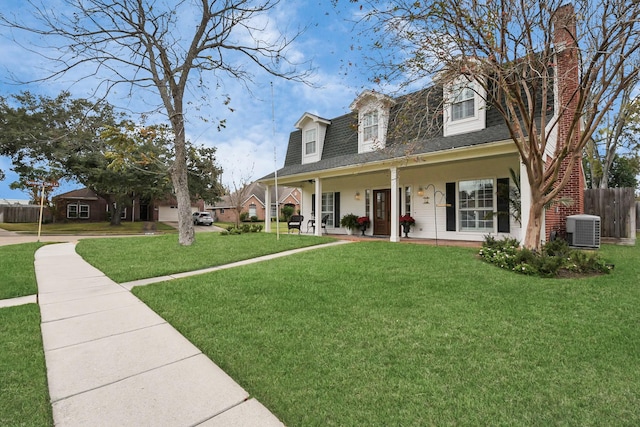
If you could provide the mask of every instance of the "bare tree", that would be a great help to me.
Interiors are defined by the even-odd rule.
[[[640,146],[638,139],[640,132],[640,96],[634,94],[635,87],[629,86],[624,89],[619,102],[615,105],[585,148],[585,163],[587,175],[590,179],[590,188],[608,188],[610,175],[614,161],[619,155],[626,153],[637,153]]]
[[[231,187],[227,196],[230,204],[235,210],[236,223],[236,227],[239,227],[241,214],[246,201],[254,187],[251,183],[252,169],[250,173],[242,174],[236,179],[232,174],[231,183]]]
[[[565,0],[532,1],[506,0],[434,0],[423,2],[408,0],[358,0],[364,11],[362,23],[369,38],[374,34],[374,47],[378,47],[380,74],[375,79],[400,80],[409,83],[428,77],[436,78],[439,84],[451,83],[461,76],[466,76],[486,102],[502,116],[526,170],[531,198],[524,245],[529,248],[540,248],[544,206],[559,198],[570,179],[580,172],[581,155],[585,146],[624,91],[636,82],[640,44],[640,2],[629,0],[575,0],[575,14],[573,5],[562,5]]]
[[[151,89],[160,99],[158,110],[165,113],[174,133],[175,159],[171,169],[171,177],[178,204],[180,245],[190,245],[194,240],[189,198],[185,125],[185,94],[190,87],[195,92],[205,92],[205,73],[219,80],[224,76],[239,80],[248,88],[252,76],[247,63],[278,77],[294,80],[303,81],[307,75],[286,59],[288,49],[300,32],[293,34],[291,38],[281,34],[271,39],[267,14],[277,6],[280,0],[177,0],[173,2],[161,2],[150,0],[60,0],[55,9],[46,1],[27,0],[24,7],[30,7],[34,20],[26,21],[17,16],[0,15],[0,23],[13,29],[35,35],[47,44],[43,46],[30,46],[31,50],[45,56],[54,66],[45,79],[55,79],[73,70],[83,73],[85,78],[100,77],[105,94],[118,85],[125,83],[131,88]]]

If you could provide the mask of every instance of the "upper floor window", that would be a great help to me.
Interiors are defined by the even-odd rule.
[[[316,152],[316,129],[310,129],[305,131],[304,135],[304,139],[305,155],[309,155],[317,153]]]
[[[475,116],[475,94],[472,83],[465,82],[456,85],[453,89],[452,116],[452,121],[459,120]]]
[[[363,140],[368,141],[373,140],[378,138],[378,111],[373,111],[363,115],[362,120]]]

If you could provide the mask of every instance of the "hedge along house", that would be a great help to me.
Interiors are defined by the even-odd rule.
[[[307,112],[301,116],[290,136],[284,167],[277,171],[278,184],[300,187],[302,191],[301,212],[305,218],[327,218],[326,229],[329,233],[346,233],[340,226],[340,218],[347,213],[370,217],[371,222],[366,235],[387,236],[393,243],[401,237],[400,216],[407,214],[416,219],[410,234],[413,238],[482,241],[487,234],[511,236],[523,242],[531,200],[526,169],[501,115],[485,101],[482,86],[462,77],[396,99],[373,91],[364,91],[350,105],[352,113],[329,120]],[[558,125],[547,125],[548,145],[547,160],[554,154],[557,141],[565,140],[567,128],[562,121],[571,119],[576,108],[567,95],[577,83],[578,57],[559,48],[573,42],[571,29],[558,25],[555,36],[556,62],[552,68],[556,74],[574,78],[554,79],[554,93],[539,108],[554,112]],[[551,230],[563,229],[565,216],[583,213],[584,179],[582,169],[574,168],[571,179],[560,197],[570,197],[574,202],[568,207],[554,206],[545,213],[544,240]],[[518,186],[512,179],[510,169],[520,176],[521,224],[511,215],[499,214],[510,210],[509,191],[500,191]],[[275,175],[271,174],[258,180],[269,187],[275,184]],[[266,218],[266,230],[270,229],[270,219]],[[323,230],[316,226],[315,233],[320,234]]]

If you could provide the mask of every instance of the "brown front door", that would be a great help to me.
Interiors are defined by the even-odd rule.
[[[374,205],[373,234],[378,235],[390,235],[390,230],[391,194],[389,189],[385,190],[373,190],[374,200]]]

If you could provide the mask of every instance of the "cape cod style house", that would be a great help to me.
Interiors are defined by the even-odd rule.
[[[326,218],[326,232],[338,234],[347,232],[339,226],[341,217],[350,213],[371,218],[365,235],[386,236],[392,243],[401,239],[400,217],[407,214],[416,219],[409,236],[414,238],[480,241],[488,234],[524,239],[530,203],[526,171],[502,117],[484,101],[480,86],[462,79],[442,86],[435,86],[412,94],[394,98],[369,90],[363,92],[349,105],[352,113],[329,119],[305,112],[295,124],[296,131],[291,132],[283,169],[277,170],[278,184],[296,187],[302,190],[301,209],[304,220]],[[574,201],[570,207],[555,207],[547,211],[543,239],[553,230],[562,227],[565,216],[583,213],[583,171],[574,169],[574,176],[564,192]],[[557,72],[563,67],[575,67],[575,82],[556,78],[556,85],[577,85],[577,55],[563,55],[558,47],[564,43],[571,43],[566,26],[563,31],[556,30]],[[515,187],[510,170],[514,170],[521,181],[521,224],[513,216],[495,214],[509,211],[509,193],[498,189]],[[560,105],[571,105],[564,95],[571,89],[556,87],[548,108],[558,114]],[[564,138],[564,128],[561,116],[559,123],[551,129],[549,156],[553,155],[555,142]],[[275,174],[270,174],[258,180],[267,186],[266,197],[270,195],[269,188],[275,184]],[[268,230],[271,222],[268,216],[264,224]],[[313,231],[319,235],[323,230],[317,226]],[[573,112],[564,110],[568,118]]]

